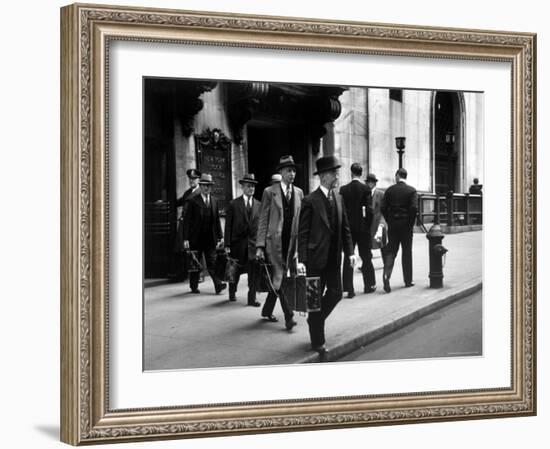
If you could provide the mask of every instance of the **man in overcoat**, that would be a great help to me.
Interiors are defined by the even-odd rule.
[[[340,192],[344,202],[351,231],[353,248],[358,247],[359,255],[362,261],[362,265],[361,269],[363,280],[363,289],[364,293],[372,293],[375,289],[374,269],[372,264],[371,241],[370,229],[372,221],[372,201],[370,188],[360,179],[362,174],[362,167],[357,163],[351,164],[351,172],[352,178],[351,182],[341,187]],[[348,292],[348,298],[353,298],[355,294],[353,279],[353,269],[350,264],[348,258],[345,258],[343,266],[343,290]]]
[[[226,250],[232,258],[237,259],[239,264],[248,274],[248,306],[260,307],[260,303],[256,301],[256,292],[254,288],[252,264],[250,262],[254,260],[256,251],[256,235],[258,227],[258,222],[260,203],[254,197],[255,188],[257,183],[254,174],[247,174],[238,182],[242,185],[243,194],[230,202],[226,210],[225,230],[224,234],[225,246]],[[229,301],[236,301],[236,293],[241,271],[239,271],[236,278],[235,283],[229,283]]]
[[[367,185],[371,190],[373,215],[370,229],[371,243],[371,255],[373,250],[380,249],[382,261],[384,261],[387,247],[387,225],[382,214],[381,208],[384,195],[384,192],[377,187],[378,179],[374,173],[369,173],[365,181]],[[374,276],[372,282],[373,287],[376,288],[376,281]]]
[[[320,353],[320,361],[326,361],[328,354],[325,338],[325,321],[342,297],[342,279],[340,270],[343,252],[353,268],[355,264],[351,233],[344,204],[340,194],[335,192],[338,182],[338,170],[341,166],[333,155],[320,158],[316,162],[316,174],[320,179],[320,187],[304,198],[300,212],[298,246],[298,272],[305,273],[309,276],[320,276],[321,311],[308,313],[308,324],[312,349]]]
[[[216,295],[226,288],[226,284],[216,277],[214,267],[215,269],[216,247],[218,242],[222,242],[222,233],[217,199],[211,195],[212,187],[214,183],[212,180],[212,175],[203,173],[199,179],[200,194],[192,196],[187,202],[186,212],[184,216],[183,235],[185,248],[197,251],[199,260],[204,256],[209,274],[212,278],[215,288]],[[200,273],[196,272],[191,272],[189,276],[190,282],[190,288],[193,293],[200,293],[198,286]]]
[[[262,309],[262,316],[269,321],[277,321],[272,314],[278,296],[285,318],[285,327],[290,331],[296,324],[293,318],[293,312],[290,308],[281,289],[282,279],[289,270],[295,272],[296,268],[297,247],[296,242],[298,231],[299,212],[303,196],[303,191],[294,185],[294,181],[297,167],[292,156],[282,156],[277,169],[281,175],[281,183],[275,183],[264,190],[262,197],[256,242],[257,251],[256,256],[260,259],[266,259],[272,266],[272,281],[275,291],[269,292]]]
[[[415,188],[407,184],[407,171],[403,168],[399,168],[395,175],[395,179],[396,183],[388,188],[385,192],[383,199],[381,210],[388,225],[388,246],[383,275],[384,290],[388,293],[391,291],[390,280],[393,269],[395,259],[400,246],[402,250],[401,260],[405,287],[410,287],[414,286],[412,272],[413,267],[412,262],[412,251],[413,229],[417,212],[417,193]]]

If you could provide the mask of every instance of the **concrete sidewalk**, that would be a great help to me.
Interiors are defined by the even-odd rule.
[[[290,332],[284,328],[284,320],[278,302],[274,313],[280,322],[272,323],[263,321],[260,316],[261,308],[246,306],[246,276],[242,276],[237,294],[237,302],[229,302],[227,290],[216,296],[210,277],[200,285],[201,295],[191,294],[187,284],[175,283],[145,288],[144,309],[144,370],[155,370],[286,364],[318,362],[318,354],[311,351],[306,316],[294,314],[298,325]],[[327,346],[330,352],[330,360],[334,360],[435,310],[482,288],[482,231],[445,235],[443,243],[449,250],[444,267],[444,289],[429,289],[428,242],[424,234],[415,234],[413,243],[414,287],[404,288],[399,253],[391,282],[392,292],[388,294],[382,291],[381,270],[376,271],[378,290],[371,294],[357,294],[352,300],[344,297],[327,320],[326,327]],[[355,273],[355,292],[362,292],[362,281],[360,273]],[[374,263],[380,269],[381,262],[379,256]],[[266,293],[257,298],[263,302]]]

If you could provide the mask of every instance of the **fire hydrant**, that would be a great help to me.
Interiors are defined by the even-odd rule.
[[[448,249],[443,246],[442,242],[444,235],[439,224],[435,223],[430,229],[426,236],[429,241],[429,262],[430,270],[429,274],[430,282],[430,288],[443,288],[443,264],[442,262],[444,254],[448,252]]]

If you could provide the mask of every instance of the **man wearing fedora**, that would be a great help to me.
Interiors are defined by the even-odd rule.
[[[413,271],[412,260],[412,252],[413,230],[417,212],[417,192],[415,188],[407,184],[407,169],[401,168],[395,172],[395,179],[396,183],[388,188],[385,192],[381,208],[383,214],[388,226],[388,243],[387,254],[385,258],[383,275],[384,291],[388,293],[391,291],[390,283],[390,279],[393,269],[395,259],[400,246],[402,250],[401,260],[405,287],[410,287],[414,286],[412,275]]]
[[[214,283],[216,295],[226,288],[226,284],[221,282],[215,275],[214,269],[216,254],[216,245],[222,238],[222,233],[217,200],[211,194],[213,184],[212,175],[203,173],[199,179],[200,193],[192,196],[187,200],[183,226],[184,248],[198,251],[199,261],[204,254],[208,271]],[[201,293],[198,289],[199,275],[197,271],[190,273],[190,288],[193,293]]]
[[[189,188],[185,191],[181,197],[176,200],[175,207],[181,207],[181,212],[177,224],[175,247],[176,259],[176,279],[182,281],[186,279],[187,274],[185,271],[185,266],[183,253],[184,249],[183,242],[183,224],[185,212],[187,207],[186,202],[192,196],[199,194],[200,190],[198,182],[201,174],[197,169],[190,169],[186,171],[189,183]]]
[[[254,260],[256,249],[256,235],[258,227],[258,219],[260,204],[254,197],[255,188],[257,183],[254,174],[247,174],[238,182],[242,185],[243,194],[230,202],[226,210],[226,216],[224,237],[226,250],[232,258],[237,259],[240,266],[248,272],[248,306],[260,307],[260,303],[256,301],[256,293],[252,276],[253,271],[251,266],[250,261]],[[236,301],[236,293],[240,275],[240,269],[235,281],[235,283],[229,283],[229,301]]]
[[[265,259],[272,265],[272,283],[275,291],[269,292],[262,309],[262,317],[268,321],[278,321],[272,314],[278,296],[285,318],[285,325],[287,330],[291,330],[296,324],[293,318],[293,312],[290,308],[281,290],[282,279],[288,270],[295,272],[296,268],[298,223],[299,213],[303,197],[303,190],[293,185],[296,173],[296,164],[291,156],[282,156],[277,169],[281,176],[281,181],[274,183],[265,189],[262,196],[256,241],[256,258]]]
[[[378,179],[374,173],[368,173],[366,180],[366,185],[371,189],[372,202],[373,216],[370,230],[371,242],[371,250],[380,249],[381,253],[382,261],[385,261],[386,256],[387,234],[387,226],[381,210],[384,192],[377,188]],[[372,284],[374,287],[376,283],[373,270],[372,277]]]
[[[362,166],[354,162],[351,166],[351,174],[352,178],[351,182],[341,187],[340,190],[344,203],[351,231],[353,248],[358,247],[359,255],[362,261],[361,273],[362,271],[364,293],[371,293],[375,290],[374,271],[372,261],[371,244],[370,228],[372,221],[372,200],[370,188],[362,182],[361,178],[362,174]],[[348,298],[353,298],[355,294],[353,279],[353,269],[349,263],[349,259],[345,257],[343,267],[343,290],[348,292]]]
[[[340,270],[343,251],[352,268],[355,264],[351,233],[344,204],[341,195],[335,192],[338,182],[338,170],[341,166],[335,156],[325,156],[316,161],[317,170],[314,174],[320,177],[320,187],[304,198],[300,212],[298,244],[298,272],[320,277],[321,310],[317,312],[309,312],[307,318],[312,349],[320,353],[320,361],[326,361],[328,355],[325,338],[325,321],[342,297],[342,279]]]

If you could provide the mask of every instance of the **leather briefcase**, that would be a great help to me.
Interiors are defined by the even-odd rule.
[[[271,292],[273,289],[271,278],[271,265],[263,261],[257,260],[253,262],[253,279],[255,287],[255,292]]]
[[[300,312],[316,312],[320,311],[321,307],[320,277],[315,277],[297,276],[295,279],[295,305],[294,310]]]

